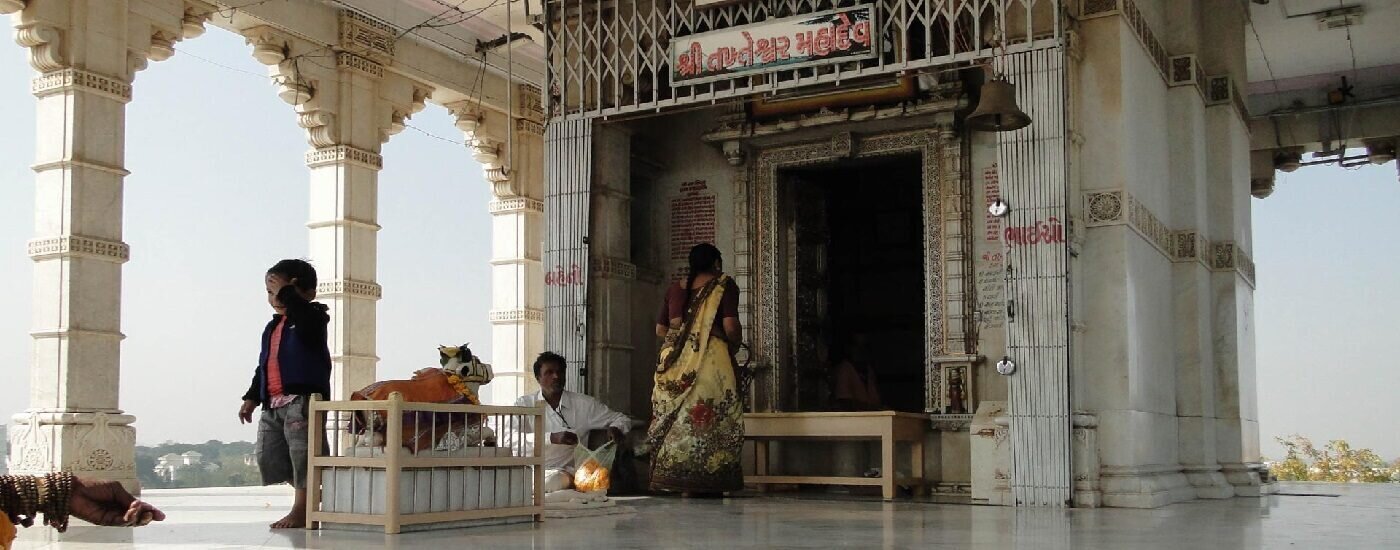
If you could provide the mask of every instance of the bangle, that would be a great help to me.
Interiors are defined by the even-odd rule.
[[[48,476],[35,479],[37,492],[36,507],[38,509],[42,509],[48,504],[49,490]]]
[[[70,472],[53,472],[45,475],[47,501],[42,503],[40,510],[45,514],[44,523],[54,528],[61,533],[65,532],[68,526],[70,517],[70,505],[73,492],[74,475]]]
[[[37,514],[39,497],[36,476],[14,475],[0,476],[0,507],[8,517],[12,523],[26,527],[31,527]]]

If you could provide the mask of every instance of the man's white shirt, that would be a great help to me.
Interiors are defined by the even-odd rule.
[[[625,414],[613,411],[592,396],[564,390],[557,408],[551,407],[544,399],[541,391],[520,397],[514,404],[518,407],[533,407],[542,402],[545,408],[544,447],[545,468],[573,471],[574,445],[552,445],[548,440],[549,434],[566,431],[574,433],[580,442],[585,442],[590,431],[615,427],[625,432],[630,431],[631,421]],[[528,446],[533,444],[533,426],[526,422],[524,438]]]

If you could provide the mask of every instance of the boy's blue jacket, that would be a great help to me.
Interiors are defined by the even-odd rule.
[[[278,299],[285,307],[287,321],[282,330],[278,356],[283,392],[288,395],[302,395],[319,394],[324,398],[330,398],[331,361],[327,344],[328,308],[323,304],[308,301],[300,296],[291,284],[279,290]],[[269,400],[267,385],[267,368],[271,336],[282,316],[276,313],[262,332],[260,358],[249,388],[242,398],[265,405]]]

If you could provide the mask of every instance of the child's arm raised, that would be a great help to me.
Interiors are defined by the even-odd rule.
[[[309,341],[324,341],[326,337],[326,329],[329,321],[329,317],[325,310],[325,306],[311,302],[299,292],[294,284],[287,284],[278,291],[277,299],[285,308],[285,314],[299,336]]]

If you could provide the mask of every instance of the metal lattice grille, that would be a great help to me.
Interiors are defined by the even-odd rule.
[[[592,163],[592,120],[551,122],[546,129],[545,204],[547,219],[544,256],[545,280],[545,348],[563,355],[567,358],[566,388],[576,392],[588,393],[586,378],[589,261],[588,242]]]
[[[1067,187],[1064,52],[1056,48],[1007,56],[999,67],[1017,86],[1017,102],[1034,122],[1024,129],[999,134],[999,163],[1002,171],[1003,193],[1011,209],[1007,217],[1007,295],[1010,307],[1007,328],[1007,351],[1020,368],[1009,380],[1012,487],[1016,505],[1067,506],[1071,498],[1068,281],[1068,246],[1065,238]],[[1036,239],[1015,239],[1011,235],[1035,233]]]
[[[713,7],[695,7],[692,0],[548,0],[545,34],[548,60],[549,110],[552,117],[585,118],[633,113],[821,84],[833,84],[869,76],[915,70],[990,57],[1004,41],[1008,53],[1037,49],[1056,43],[1061,35],[1060,8],[1062,0],[753,0]],[[701,83],[673,84],[669,47],[673,38],[832,10],[867,5],[875,7],[874,31],[876,55],[865,59],[722,78]]]

